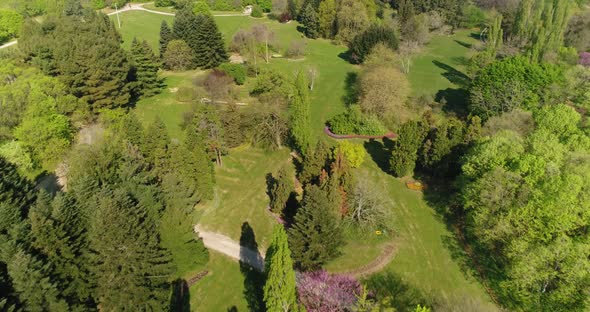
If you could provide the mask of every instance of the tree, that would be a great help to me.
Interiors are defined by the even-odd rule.
[[[537,129],[523,137],[512,131],[503,131],[479,141],[468,154],[462,167],[461,196],[468,222],[466,229],[477,240],[482,252],[488,252],[495,268],[488,268],[494,270],[499,268],[501,273],[496,290],[505,304],[514,309],[533,310],[559,310],[586,309],[588,295],[581,290],[589,287],[586,254],[590,247],[577,229],[588,226],[585,218],[588,202],[585,190],[588,186],[588,166],[581,163],[571,162],[572,157],[587,157],[590,153],[590,138],[578,128],[581,117],[575,110],[565,105],[545,106],[534,114]]]
[[[156,117],[154,121],[149,125],[143,138],[141,148],[146,160],[155,166],[159,170],[164,170],[169,156],[167,152],[170,140],[166,126],[160,118]]]
[[[304,32],[306,37],[314,39],[319,36],[319,29],[320,25],[319,23],[318,14],[310,3],[308,3],[301,14],[301,22],[305,28]]]
[[[550,86],[563,80],[563,73],[559,67],[551,64],[540,64],[532,63],[523,57],[513,57],[494,62],[485,67],[480,71],[472,82],[470,88],[469,109],[472,114],[477,115],[484,120],[504,112],[509,112],[518,107],[531,110],[541,104]]]
[[[341,141],[334,150],[333,153],[335,155],[339,153],[343,154],[348,162],[351,168],[357,168],[361,166],[364,161],[366,154],[366,152],[363,146],[359,144],[352,143],[348,141]]]
[[[228,57],[225,48],[225,44],[221,32],[219,31],[216,23],[212,16],[208,15],[198,15],[196,20],[203,20],[197,23],[199,27],[195,27],[196,31],[196,35],[195,46],[193,46],[189,43],[195,54],[195,63],[198,67],[206,69],[215,67],[227,61]]]
[[[96,211],[90,220],[89,234],[90,244],[95,253],[93,270],[97,277],[96,297],[103,308],[110,310],[120,308],[139,308],[154,310],[164,310],[168,303],[170,268],[169,264],[170,260],[169,254],[160,247],[158,233],[154,219],[149,216],[147,207],[139,203],[126,189],[116,189],[112,191],[103,191],[97,194],[95,206]]]
[[[196,1],[193,6],[193,13],[197,15],[201,14],[206,15],[211,15],[210,9],[208,4],[204,1]]]
[[[204,81],[203,80],[203,85],[209,94],[212,103],[216,103],[216,101],[223,100],[227,100],[232,94],[234,83],[233,78],[231,77],[223,71],[217,69],[213,69],[206,77]]]
[[[357,63],[363,63],[365,59],[377,44],[382,44],[386,47],[392,50],[396,50],[398,47],[398,40],[393,30],[382,26],[372,26],[360,34],[355,37],[349,47],[352,54],[352,59]]]
[[[356,36],[364,31],[369,25],[369,17],[366,8],[361,1],[351,0],[343,0],[336,15],[337,32],[336,39],[346,44],[350,44]]]
[[[493,59],[495,59],[497,53],[502,46],[503,42],[503,29],[501,28],[502,22],[502,15],[497,15],[489,29],[487,39],[486,46],[486,50],[489,56]]]
[[[330,201],[326,191],[315,185],[310,184],[306,188],[302,205],[295,217],[295,223],[289,231],[289,244],[293,252],[293,258],[298,268],[304,271],[317,270],[324,264],[338,256],[340,253],[339,248],[344,244],[342,230],[334,212],[340,207],[334,207],[336,203]]]
[[[139,42],[134,38],[131,46],[132,64],[132,71],[134,75],[136,91],[140,95],[148,97],[159,93],[160,85],[158,78],[158,73],[159,67],[156,60],[156,57],[153,52],[147,41]]]
[[[571,17],[569,22],[566,31],[564,35],[564,41],[565,45],[571,47],[575,47],[579,52],[586,51],[590,51],[590,12],[581,12]]]
[[[192,51],[188,45],[182,40],[171,40],[168,44],[165,52],[163,58],[164,63],[167,68],[176,71],[188,70],[191,66],[193,57]]]
[[[391,170],[396,176],[400,177],[408,175],[413,173],[418,155],[417,153],[426,135],[426,128],[423,122],[411,120],[403,124],[400,129],[398,135],[398,139],[396,140],[390,161]]]
[[[303,168],[299,176],[300,181],[304,184],[312,183],[316,183],[324,170],[325,172],[328,168],[327,163],[330,156],[330,151],[326,144],[323,140],[318,140],[315,147],[303,156]]]
[[[279,214],[283,214],[287,202],[294,188],[292,180],[285,167],[281,167],[277,173],[272,178],[272,183],[269,191],[270,199],[270,209],[275,213]]]
[[[361,293],[361,286],[358,281],[346,275],[330,274],[322,270],[321,271],[301,273],[297,280],[297,285],[298,297],[302,305],[309,311],[327,312],[328,311],[346,311],[355,306],[358,297]]]
[[[333,38],[336,30],[336,24],[335,26],[336,18],[336,5],[334,0],[323,0],[320,2],[318,15],[320,36],[324,38],[328,38],[329,39]]]
[[[295,274],[291,257],[291,251],[289,250],[287,234],[281,225],[275,225],[273,232],[271,243],[266,253],[265,262],[266,281],[264,287],[264,301],[268,311],[281,311],[285,312],[298,310],[296,295],[296,285]]]
[[[350,219],[361,228],[369,231],[377,229],[380,230],[386,230],[391,228],[391,215],[388,204],[382,195],[383,191],[378,185],[373,182],[367,174],[357,176],[351,194],[349,194]]]
[[[379,64],[366,66],[361,73],[359,78],[360,104],[363,112],[377,116],[382,119],[387,117],[393,118],[396,124],[401,124],[411,116],[411,112],[406,107],[406,100],[410,93],[410,86],[407,77],[392,65]]]
[[[130,71],[130,65],[126,53],[121,46],[121,38],[108,17],[102,14],[91,13],[86,16],[61,16],[54,18],[44,19],[41,24],[31,20],[24,25],[23,33],[28,33],[19,42],[19,47],[30,61],[47,74],[57,76],[66,87],[70,93],[88,103],[94,111],[106,108],[115,108],[128,104],[130,97],[128,76]]]
[[[163,58],[166,52],[167,47],[169,43],[169,42],[173,40],[173,36],[172,31],[169,26],[167,22],[164,20],[161,25],[160,31],[159,48],[160,58]]]
[[[0,9],[0,43],[7,41],[9,39],[16,37],[20,32],[21,27],[23,22],[23,16],[14,11],[10,10]]]
[[[310,120],[310,104],[308,90],[308,84],[304,73],[300,71],[297,75],[294,87],[294,94],[289,105],[290,113],[290,121],[289,126],[294,142],[296,149],[304,155],[305,155],[312,143],[311,127]]]

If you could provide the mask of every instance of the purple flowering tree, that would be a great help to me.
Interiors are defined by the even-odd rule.
[[[580,53],[580,57],[579,64],[580,64],[586,67],[590,67],[590,52],[582,52]]]
[[[331,274],[323,271],[300,273],[297,278],[297,290],[300,303],[304,305],[308,312],[326,312],[349,311],[354,306],[361,291],[361,286],[359,282],[353,278],[345,275]]]

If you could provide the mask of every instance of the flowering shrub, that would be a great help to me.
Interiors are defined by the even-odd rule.
[[[582,52],[580,53],[580,57],[579,64],[580,64],[587,67],[590,67],[590,52]]]
[[[321,271],[301,273],[297,278],[297,288],[299,300],[305,307],[308,312],[321,312],[348,311],[352,309],[356,302],[361,292],[361,287],[358,281],[351,277],[344,275],[330,274],[322,270]]]

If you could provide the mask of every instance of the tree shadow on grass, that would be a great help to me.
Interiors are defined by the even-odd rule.
[[[244,278],[244,291],[243,295],[247,302],[249,311],[265,311],[263,297],[264,273],[259,271],[251,266],[251,265],[240,260],[240,270]],[[253,250],[259,254],[258,246],[256,240],[254,231],[248,222],[244,222],[241,229],[240,244],[240,258],[245,259],[247,253]],[[263,262],[262,256],[261,258],[256,260]]]
[[[172,295],[170,301],[170,311],[186,312],[191,312],[190,303],[190,294],[188,284],[186,280],[180,278],[175,280],[172,284]]]
[[[358,84],[358,73],[354,72],[348,72],[345,81],[345,93],[342,97],[342,101],[348,106],[352,105],[358,102],[359,95]]]
[[[338,57],[350,63],[353,63],[352,54],[353,53],[349,50],[346,51],[338,54]]]
[[[394,146],[394,141],[393,141],[385,137],[382,141],[378,141],[374,139],[370,139],[369,141],[364,143],[364,146],[374,162],[375,162],[382,171],[389,174],[391,172],[390,169],[389,159]]]
[[[425,306],[430,305],[430,302],[421,291],[404,281],[400,276],[395,273],[390,271],[370,276],[365,282],[370,291],[380,299],[389,298],[391,303],[396,310],[400,312],[413,312],[418,304]]]
[[[435,97],[435,101],[442,104],[442,110],[447,113],[452,113],[459,117],[466,117],[468,114],[468,108],[467,108],[469,96],[469,92],[466,90],[461,88],[457,89],[451,88],[446,89],[438,91]]]
[[[458,40],[454,40],[456,43],[466,48],[471,49],[473,45],[469,43],[462,41]]]
[[[442,69],[446,71],[442,75],[452,83],[464,88],[468,87],[470,83],[470,79],[467,75],[451,66],[437,60],[432,60],[433,64]]]

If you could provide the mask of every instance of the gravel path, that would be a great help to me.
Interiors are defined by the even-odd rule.
[[[15,41],[10,42],[0,46],[0,49],[8,48],[9,47],[17,44],[17,43],[16,39]]]
[[[203,240],[205,246],[210,249],[220,252],[234,259],[247,264],[260,271],[264,271],[264,257],[258,251],[242,246],[237,242],[226,236],[215,232],[204,231],[199,225],[195,225],[194,229]]]

